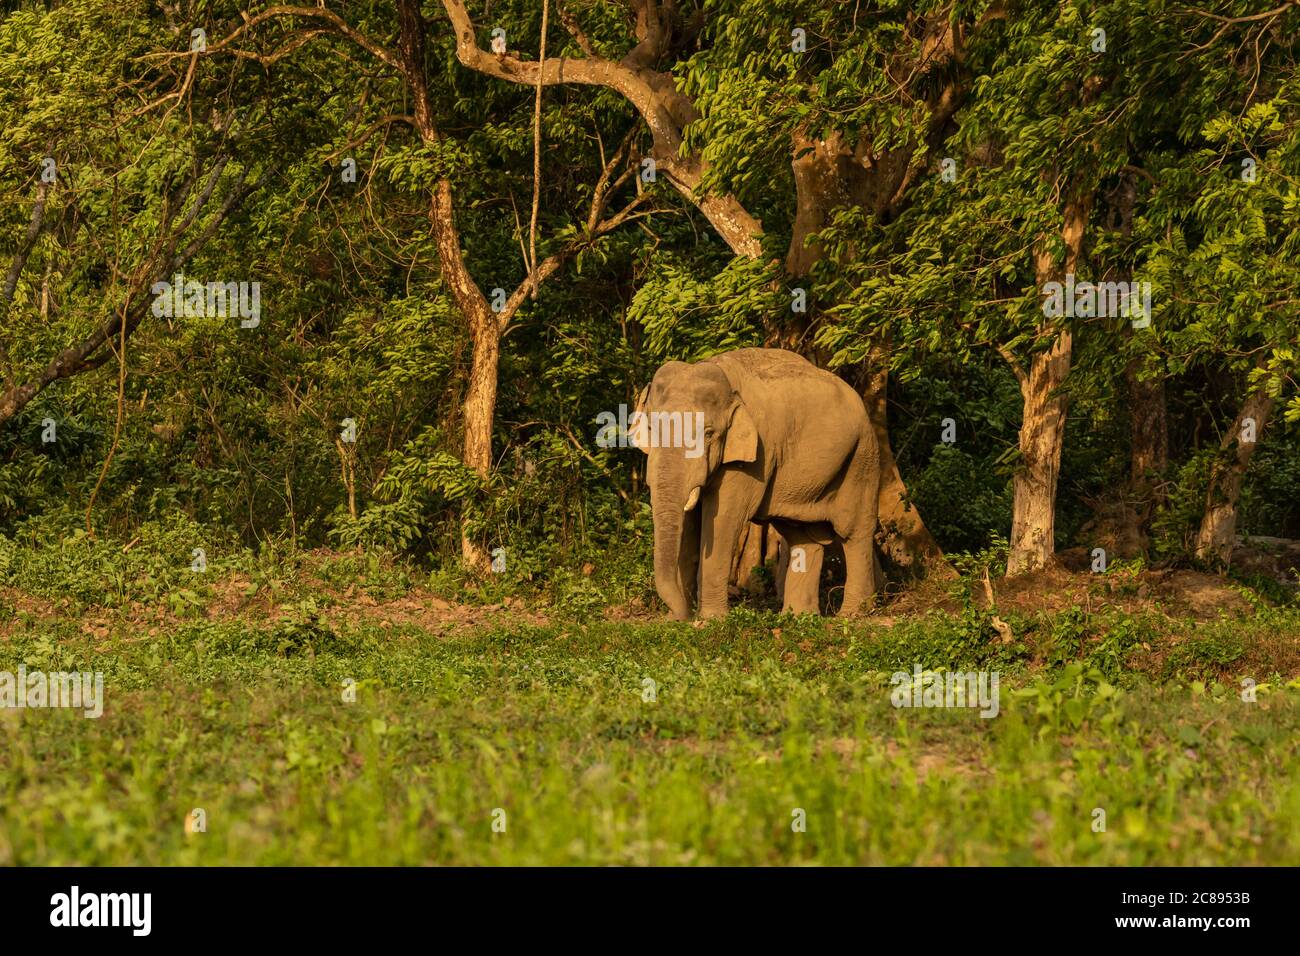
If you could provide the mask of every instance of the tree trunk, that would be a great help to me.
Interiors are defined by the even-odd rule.
[[[463,408],[464,433],[462,459],[465,465],[486,482],[493,461],[492,442],[498,383],[498,370],[500,350],[500,330],[494,315],[489,314],[485,319],[479,319],[472,330],[473,338],[472,363]],[[466,565],[477,572],[484,573],[490,568],[490,559],[486,548],[470,534],[468,515],[462,521],[462,557]]]
[[[450,183],[443,179],[435,188],[431,218],[443,278],[467,323],[472,339],[472,357],[463,407],[463,427],[462,462],[485,482],[489,476],[493,461],[492,442],[498,386],[501,324],[471,277],[465,264],[454,220],[453,196]],[[478,573],[487,573],[491,564],[487,548],[470,533],[470,517],[466,512],[462,517],[461,553],[465,566]]]
[[[879,446],[881,479],[878,497],[879,523],[876,537],[878,547],[894,566],[911,575],[935,574],[945,577],[955,574],[916,508],[908,500],[908,493],[898,469],[889,438],[886,397],[888,377],[886,360],[883,355],[871,361],[866,383],[861,392]]]
[[[1125,372],[1130,418],[1130,477],[1122,515],[1123,526],[1117,529],[1117,540],[1124,542],[1126,548],[1145,554],[1148,541],[1148,528],[1153,515],[1164,499],[1162,480],[1168,465],[1168,422],[1165,386],[1162,378],[1139,378],[1139,362],[1133,359],[1128,365]]]
[[[1140,375],[1142,362],[1133,358],[1125,368],[1130,415],[1130,478],[1126,506],[1124,513],[1128,526],[1121,529],[1122,540],[1135,544],[1139,553],[1146,554],[1150,520],[1164,500],[1163,479],[1168,466],[1169,445],[1167,401],[1163,374],[1145,378]],[[1133,212],[1137,201],[1137,172],[1128,168],[1122,175],[1119,187],[1112,193],[1113,219],[1121,236],[1126,240],[1131,236]],[[1131,338],[1135,331],[1130,328],[1126,334]],[[1132,281],[1131,273],[1123,278]]]
[[[1168,429],[1166,395],[1163,379],[1142,379],[1138,377],[1136,363],[1129,363],[1126,373],[1130,411],[1131,467],[1130,481],[1135,488],[1154,489],[1168,465]]]
[[[1054,513],[1067,407],[1066,398],[1058,392],[1070,369],[1072,350],[1072,334],[1065,331],[1060,333],[1050,350],[1034,356],[1028,373],[1020,383],[1024,405],[1019,441],[1021,464],[1014,478],[1013,514],[1007,575],[1011,576],[1047,566],[1054,558]]]
[[[1237,518],[1237,504],[1247,470],[1258,443],[1258,438],[1274,409],[1275,399],[1261,389],[1249,395],[1231,429],[1222,440],[1221,453],[1212,468],[1205,506],[1196,542],[1196,554],[1199,559],[1227,564],[1230,560],[1235,541]]]
[[[482,479],[487,480],[492,466],[492,437],[498,384],[501,324],[468,270],[455,222],[453,188],[449,179],[443,178],[436,183],[431,200],[430,218],[442,276],[467,323],[473,342],[471,366],[464,403],[462,462]],[[412,96],[414,125],[422,141],[431,147],[439,144],[441,136],[435,124],[425,71],[426,26],[416,0],[399,0],[397,7],[399,25],[398,42],[402,75]],[[486,573],[491,564],[487,549],[470,534],[468,513],[462,516],[461,550],[464,563],[475,572]]]
[[[819,242],[809,239],[825,227],[832,210],[850,204],[862,206],[878,219],[886,219],[905,185],[912,150],[872,154],[864,137],[852,148],[837,131],[820,140],[800,129],[793,137],[792,171],[796,187],[796,216],[785,262],[787,274],[796,280],[809,274],[825,252]],[[865,379],[859,388],[879,445],[881,474],[878,501],[877,545],[893,565],[911,576],[921,576],[929,568],[944,574],[953,572],[915,507],[907,501],[907,490],[897,466],[889,436],[887,408],[888,345],[877,347],[859,374]],[[827,358],[808,342],[809,317],[797,316],[787,327],[769,330],[771,344],[798,349],[821,367]]]
[[[1055,503],[1063,445],[1068,400],[1061,390],[1070,371],[1072,356],[1072,332],[1067,328],[1057,331],[1050,349],[1033,354],[1027,373],[1004,351],[1016,374],[1023,398],[1022,424],[1019,435],[1020,464],[1013,481],[1013,509],[1007,577],[1049,566],[1055,555]],[[1058,266],[1053,256],[1052,243],[1043,241],[1035,252],[1035,273],[1040,292],[1044,292],[1047,283],[1076,271],[1091,207],[1091,195],[1068,201],[1064,207],[1061,234],[1065,252],[1063,262]],[[1039,335],[1049,334],[1051,328],[1045,324],[1039,326]]]

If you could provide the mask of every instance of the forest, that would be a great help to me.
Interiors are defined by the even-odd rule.
[[[297,6],[227,0],[1,0],[0,5],[0,668],[104,673],[103,717],[0,710],[0,863],[1300,863],[1300,139],[1300,3],[1266,0],[515,0],[322,0]],[[861,399],[879,450],[878,592],[860,614],[837,618],[844,562],[827,559],[820,616],[779,614],[777,536],[760,523],[745,528],[731,571],[731,613],[716,621],[672,622],[654,584],[655,522],[645,460],[621,429],[659,368],[745,348],[785,349],[840,377]],[[1000,716],[891,704],[890,678],[890,674],[1001,673]]]

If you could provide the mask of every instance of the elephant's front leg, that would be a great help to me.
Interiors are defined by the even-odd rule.
[[[754,514],[752,480],[737,472],[727,472],[703,495],[701,503],[699,590],[699,618],[710,618],[725,615],[729,607],[728,587],[731,569],[741,533]]]

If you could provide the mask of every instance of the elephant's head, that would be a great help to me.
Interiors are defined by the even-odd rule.
[[[700,501],[711,478],[722,465],[755,461],[758,451],[758,433],[754,420],[730,381],[718,366],[706,361],[695,365],[672,361],[661,367],[638,401],[631,438],[648,457],[647,479],[651,490],[655,538],[655,574],[657,591],[678,620],[689,618],[698,558]]]

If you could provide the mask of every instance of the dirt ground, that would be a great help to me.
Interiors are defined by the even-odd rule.
[[[1055,613],[1076,606],[1096,611],[1107,606],[1131,613],[1155,610],[1172,617],[1211,620],[1226,612],[1229,616],[1247,613],[1252,607],[1241,587],[1225,577],[1192,570],[1150,570],[1120,577],[1109,577],[1057,567],[1010,578],[993,578],[987,583],[993,594],[993,606],[1001,610],[1025,614],[1037,612]],[[943,582],[923,582],[915,588],[900,593],[879,610],[882,615],[895,617],[937,610],[958,612],[962,603]],[[976,601],[987,607],[988,593],[982,585],[976,587]]]
[[[1110,607],[1127,613],[1156,612],[1177,619],[1207,620],[1247,614],[1253,606],[1245,588],[1224,576],[1187,569],[1157,569],[1094,574],[1083,548],[1062,552],[1056,567],[1010,579],[998,577],[974,584],[974,600],[1006,614],[1056,613],[1076,606],[1095,612]],[[210,621],[242,617],[272,622],[303,614],[303,594],[320,605],[316,612],[324,622],[354,625],[369,622],[383,629],[411,626],[437,633],[471,630],[507,619],[541,626],[550,619],[545,606],[511,597],[498,604],[476,605],[452,602],[421,586],[395,598],[380,598],[354,585],[340,588],[316,579],[309,571],[298,594],[276,598],[267,589],[257,590],[247,576],[236,574],[213,581],[202,612]],[[886,593],[871,617],[882,624],[935,610],[959,612],[963,604],[955,581],[951,578],[930,580]],[[93,608],[82,614],[82,630],[95,637],[106,636],[113,624],[125,622],[145,636],[182,617],[164,603],[150,604],[133,603],[120,610]],[[1241,546],[1233,560],[1245,570],[1295,582],[1293,568],[1300,564],[1300,543],[1281,539],[1256,539]],[[0,638],[17,626],[17,616],[51,621],[69,616],[69,602],[51,600],[0,586],[0,609],[11,609],[0,617]],[[662,610],[653,599],[637,599],[605,609],[605,620],[641,622],[663,619]]]

